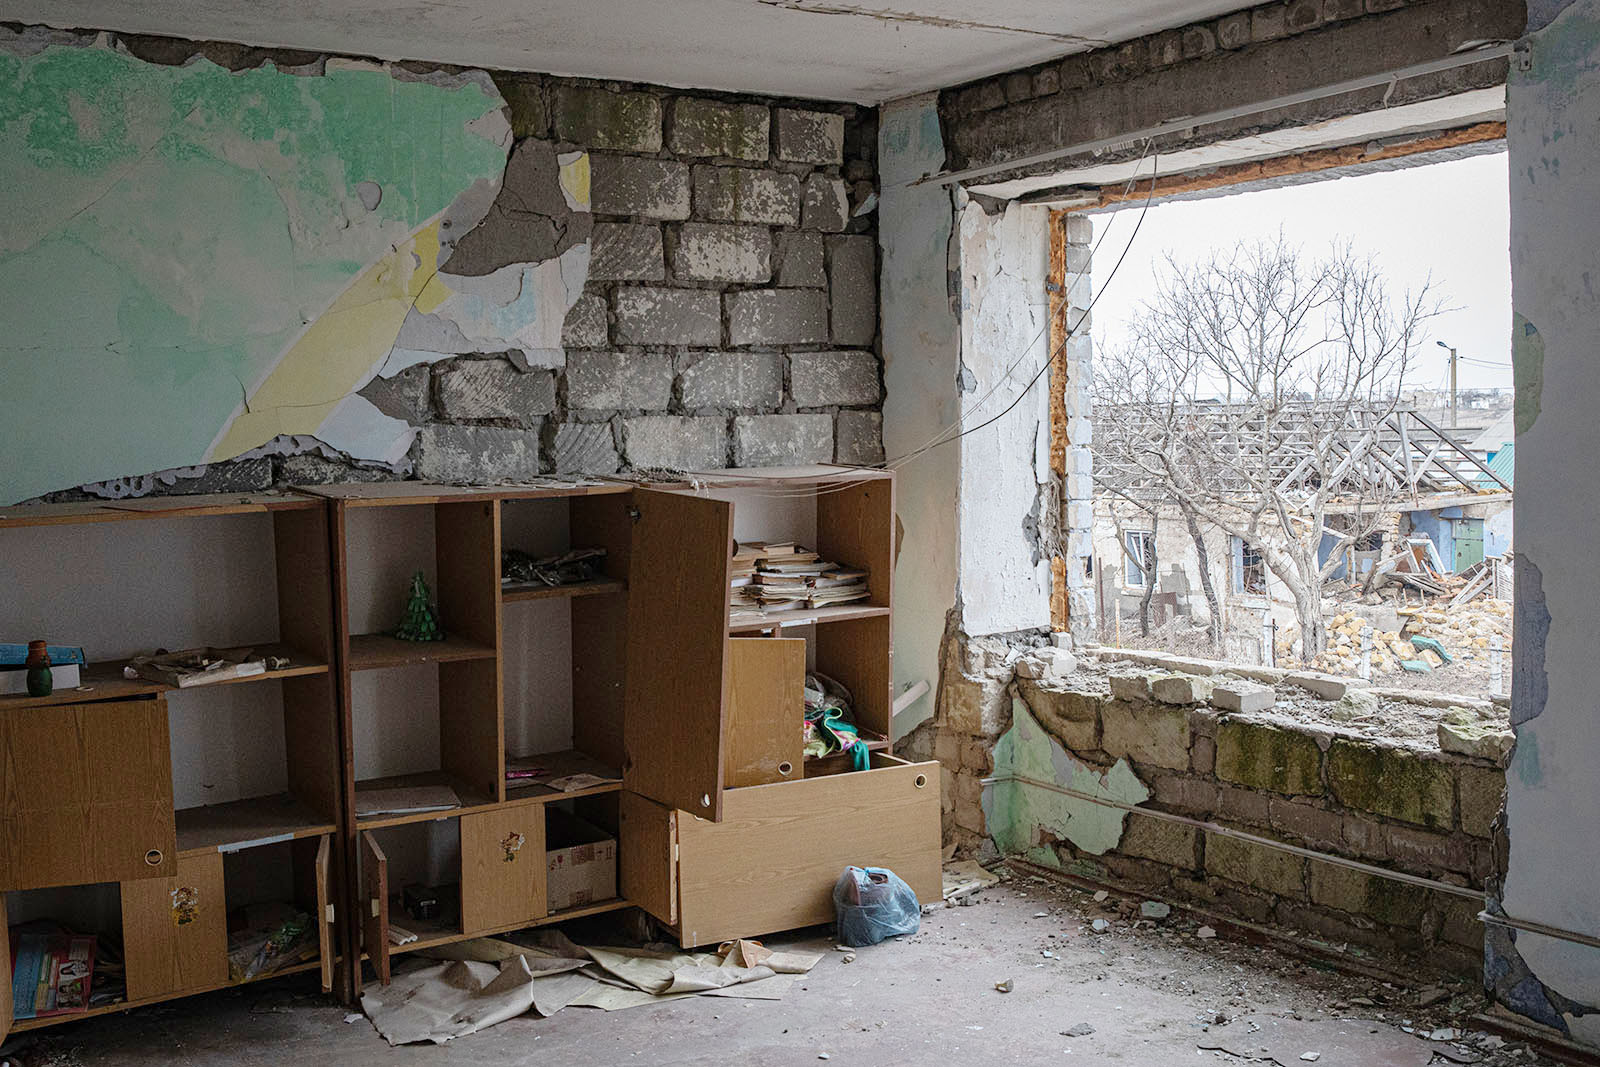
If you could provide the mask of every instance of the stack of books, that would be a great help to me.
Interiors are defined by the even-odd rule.
[[[96,938],[91,935],[76,935],[45,921],[11,928],[9,933],[10,949],[14,962],[12,976],[12,1018],[20,1020],[86,1012],[89,1008],[96,953]]]
[[[730,609],[734,619],[790,610],[825,607],[863,599],[871,596],[867,584],[868,572],[823,560],[820,555],[792,542],[744,542],[736,545],[730,581]]]

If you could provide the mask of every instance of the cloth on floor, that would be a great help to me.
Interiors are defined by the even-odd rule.
[[[820,962],[821,953],[774,951],[752,940],[728,942],[714,952],[686,952],[672,945],[618,946],[579,946],[558,931],[539,931],[513,941],[501,938],[480,938],[422,950],[417,954],[444,961],[396,974],[390,986],[368,985],[361,1002],[374,1025],[391,1045],[428,1041],[439,1044],[531,1011],[545,1017],[570,1005],[611,1011],[700,995],[782,999],[797,978]]]

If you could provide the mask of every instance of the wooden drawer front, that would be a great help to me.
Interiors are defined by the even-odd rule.
[[[462,875],[461,890],[461,920],[464,933],[494,930],[544,917],[547,911],[546,865],[543,805],[533,804],[460,817]]]
[[[937,763],[912,764],[878,755],[871,770],[726,791],[722,821],[714,823],[679,812],[679,933],[684,948],[833,921],[832,888],[845,866],[885,866],[905,880],[923,902],[938,900],[941,894],[939,777]]]
[[[220,986],[228,981],[226,906],[222,853],[179,857],[176,877],[125,882],[121,887],[121,904],[126,960],[128,997],[130,1001]]]
[[[21,889],[175,876],[177,872],[169,741],[165,700],[158,699],[33,708],[0,713],[0,889]]]

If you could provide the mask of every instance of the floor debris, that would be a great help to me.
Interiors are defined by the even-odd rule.
[[[1437,1054],[1453,1063],[1468,1064],[1479,1062],[1479,1055],[1439,1042],[1421,1040],[1383,1021],[1345,1018],[1309,1020],[1258,1016],[1211,1030],[1195,1044],[1198,1049],[1223,1052],[1246,1060],[1269,1061],[1284,1067],[1294,1067],[1300,1062],[1319,1062],[1331,1067],[1427,1067]]]

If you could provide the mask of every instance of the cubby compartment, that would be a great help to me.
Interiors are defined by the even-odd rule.
[[[619,870],[618,866],[619,810],[620,794],[614,793],[551,802],[545,805],[546,905],[549,919],[581,916],[618,905]]]
[[[404,494],[379,496],[337,509],[341,603],[345,634],[344,677],[356,779],[354,812],[363,827],[434,818],[437,811],[491,805],[502,798],[498,589],[498,501],[489,494],[461,494],[447,500],[419,499]],[[413,576],[421,573],[442,639],[414,641],[396,636],[413,593]]]
[[[8,937],[0,939],[0,1020],[10,1019],[12,1031],[27,1030],[115,1009],[129,1001],[123,946],[124,907],[118,883],[109,882],[0,893],[0,927],[7,927]],[[72,973],[83,969],[87,961],[90,982],[86,991]],[[73,939],[93,938],[92,946]],[[49,978],[40,978],[47,966]]]
[[[329,988],[337,957],[335,924],[338,908],[334,898],[332,836],[319,836],[264,844],[228,852],[220,858],[226,910],[226,982],[239,983],[311,970],[321,970],[324,990]],[[171,897],[176,907],[180,897],[175,894]]]

